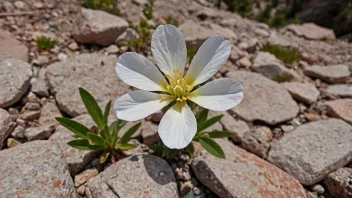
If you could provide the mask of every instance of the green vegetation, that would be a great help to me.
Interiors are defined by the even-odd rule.
[[[54,47],[57,43],[57,41],[50,38],[49,37],[41,36],[42,37],[38,37],[36,41],[37,47],[38,49],[45,50],[49,50]]]
[[[153,12],[154,0],[149,0],[149,4],[146,4],[143,9],[143,11],[142,11],[145,17],[149,20],[153,19]]]
[[[234,135],[234,133],[230,132],[223,131],[207,132],[206,131],[209,127],[220,121],[223,116],[224,115],[220,115],[207,119],[209,110],[203,109],[196,115],[197,125],[197,132],[193,140],[183,151],[187,153],[191,156],[193,155],[195,151],[193,141],[199,142],[202,147],[211,154],[219,158],[225,159],[225,154],[219,144],[215,143],[217,142],[212,139],[221,138],[226,138],[230,137]],[[154,154],[161,156],[165,158],[170,159],[174,158],[178,154],[179,150],[168,148],[160,141],[154,145],[149,146],[154,152]]]
[[[272,80],[277,82],[280,83],[289,81],[292,79],[290,77],[282,75],[279,75],[275,76],[271,78]]]
[[[139,26],[130,25],[130,28],[134,29],[137,32],[139,36],[139,38],[135,40],[127,42],[128,41],[122,43],[130,48],[130,50],[137,52],[142,52],[147,49],[150,46],[151,42],[151,28],[152,28],[145,19],[141,19],[138,25]]]
[[[187,57],[189,60],[190,62],[196,54],[197,52],[197,50],[193,48],[187,48]]]
[[[100,10],[105,11],[111,14],[115,15],[120,16],[120,12],[118,8],[116,6],[116,0],[83,0],[83,6],[86,8],[97,10]]]
[[[240,15],[245,17],[249,17],[252,15],[251,13],[254,2],[253,0],[223,0],[226,5],[227,5],[229,10],[233,12],[239,13]]]
[[[299,61],[301,59],[300,54],[295,48],[287,48],[275,45],[267,44],[266,43],[263,47],[263,51],[265,51],[270,53],[276,56],[276,58],[280,59],[282,61],[287,64],[291,64],[291,63]]]
[[[113,163],[115,160],[115,155],[121,150],[128,150],[133,149],[137,146],[129,143],[130,137],[137,131],[141,124],[139,123],[130,128],[119,140],[118,138],[118,134],[120,130],[127,122],[123,120],[115,120],[112,124],[108,125],[108,118],[110,110],[111,104],[111,100],[106,106],[104,113],[100,108],[98,104],[92,95],[87,91],[82,88],[79,88],[80,95],[83,102],[88,112],[94,121],[97,125],[99,129],[99,133],[98,134],[94,132],[90,129],[83,125],[73,120],[66,118],[61,117],[57,117],[56,120],[63,126],[75,134],[78,138],[74,140],[67,143],[69,145],[77,149],[84,150],[90,150],[103,151],[100,157],[100,163],[104,163],[110,156]]]
[[[177,27],[179,26],[179,22],[177,21],[178,20],[173,17],[174,16],[168,15],[165,20],[167,24],[171,24]]]

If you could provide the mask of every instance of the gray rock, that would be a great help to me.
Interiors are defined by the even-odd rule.
[[[234,43],[237,39],[237,35],[232,30],[228,29],[216,24],[208,21],[204,21],[206,22],[202,22],[201,25],[202,26],[207,29],[211,31],[213,34],[214,35],[222,35],[225,39],[231,41],[229,42]]]
[[[349,67],[345,65],[338,65],[322,66],[314,65],[312,66],[306,67],[304,70],[304,74],[311,77],[320,79],[329,83],[342,83],[346,81],[349,78],[350,74]]]
[[[93,168],[94,169],[88,169],[77,175],[75,175],[74,184],[75,182],[75,187],[78,187],[85,183],[90,179],[98,175],[99,174],[97,169]]]
[[[272,132],[271,132],[270,128],[266,127],[260,127],[256,129],[255,129],[250,132],[245,133],[243,136],[241,144],[242,148],[262,158],[266,158],[270,147],[270,141],[272,140],[273,136]]]
[[[317,101],[318,98],[320,94],[319,90],[316,88],[314,84],[309,83],[289,82],[288,82],[281,83],[287,91],[288,91],[295,100],[301,101],[309,104],[314,102]]]
[[[287,197],[304,198],[305,196],[304,188],[293,177],[271,164],[235,146],[228,141],[223,139],[215,140],[220,144],[224,151],[227,159],[220,159],[215,157],[203,150],[200,153],[192,162],[192,169],[199,180],[213,192],[222,198],[243,197]]]
[[[293,71],[285,67],[284,63],[278,59],[273,55],[267,52],[259,52],[254,56],[253,61],[253,63],[251,67],[254,71],[258,72],[271,79],[280,76],[287,78],[287,80],[290,80],[299,78]]]
[[[96,44],[100,45],[107,46],[114,43],[117,37],[121,35],[128,27],[129,24],[123,19],[117,16],[108,13],[103,11],[87,9],[82,8],[80,15],[76,19],[74,23],[72,31],[72,35],[77,42],[79,43],[92,44]]]
[[[250,130],[248,126],[244,121],[236,119],[231,115],[227,112],[226,111],[224,112],[219,112],[216,114],[222,114],[224,115],[220,121],[221,125],[222,124],[225,131],[234,132],[234,135],[230,138],[235,142],[240,143],[242,140],[244,134]]]
[[[127,28],[125,32],[124,32],[116,39],[115,43],[118,45],[122,45],[124,41],[125,42],[129,42],[137,40],[139,37],[138,33],[133,29],[131,28]]]
[[[24,61],[28,61],[28,48],[23,44],[19,41],[10,33],[1,29],[0,30],[0,46],[2,46],[0,49],[0,61],[3,61],[10,58],[18,59]],[[0,69],[1,72],[3,70],[1,69]]]
[[[317,194],[322,194],[326,191],[325,190],[323,186],[319,184],[316,184],[312,186],[311,189],[313,191],[319,193]]]
[[[114,67],[117,61],[114,56],[106,56],[98,54],[84,54],[71,58],[66,61],[54,63],[46,68],[46,76],[49,82],[49,85],[52,93],[54,93],[59,107],[62,111],[73,117],[74,117],[87,112],[79,95],[78,87],[82,87],[89,91],[97,100],[98,103],[103,109],[110,100],[115,101],[120,96],[129,91],[129,86],[123,83],[117,76]]]
[[[0,108],[0,151],[3,146],[6,139],[11,133],[15,127],[16,125],[16,123],[12,121],[12,118],[10,114],[5,110]]]
[[[326,92],[329,94],[336,95],[342,97],[347,97],[352,98],[352,85],[344,84],[339,84],[337,85],[331,85],[327,87]]]
[[[32,75],[31,65],[27,63],[20,60],[14,59],[8,59],[0,62],[0,80],[1,84],[0,95],[0,108],[8,107],[20,100],[22,96],[26,93],[30,83],[29,82]],[[1,34],[0,37],[1,40]]]
[[[328,39],[334,39],[336,38],[333,30],[322,27],[317,25],[313,23],[305,23],[301,25],[295,24],[291,24],[287,26],[287,29],[291,31],[297,35],[298,36],[303,37],[307,39],[315,40]]]
[[[54,119],[57,117],[61,117],[62,116],[60,111],[56,105],[55,103],[47,102],[43,107],[41,111],[41,114],[39,118],[39,124],[42,125],[56,125],[57,123],[58,122]]]
[[[330,194],[337,198],[348,198],[352,197],[352,184],[351,186],[352,178],[352,168],[341,168],[331,173],[324,179],[324,184],[325,184]]]
[[[28,121],[32,121],[39,118],[40,116],[40,111],[25,111],[24,113],[20,114],[20,116],[19,117],[24,120]]]
[[[244,71],[234,71],[226,74],[226,77],[232,78],[241,82],[244,87],[243,94],[244,92],[244,99],[239,105],[232,109],[233,112],[245,120],[251,122],[256,120],[260,120],[265,122],[271,125],[274,125],[291,119],[295,117],[299,110],[298,106],[287,91],[279,84],[258,74]]]
[[[70,131],[60,125],[56,127],[55,133],[51,136],[50,136],[49,140],[58,144],[65,158],[68,165],[69,170],[72,175],[76,175],[79,172],[89,163],[96,157],[97,157],[99,153],[95,151],[91,151],[79,150],[68,145],[67,142],[71,141],[75,139],[76,139],[74,134]],[[74,120],[84,125],[94,131],[96,130],[96,126],[95,124],[89,115],[85,114],[74,118]]]
[[[160,140],[160,138],[158,132],[158,125],[153,123],[149,121],[146,121],[142,123],[142,130],[141,135],[143,139],[143,143],[147,145],[150,145],[155,143]]]
[[[167,162],[160,158],[152,155],[145,155],[136,155],[123,159],[112,165],[93,179],[89,180],[86,186],[86,194],[91,194],[91,198],[110,197],[112,198],[117,197],[158,197],[166,197],[170,198],[174,197],[178,197],[177,184],[171,168],[167,163]]]
[[[192,21],[188,20],[187,21],[180,25],[178,28],[184,37],[188,49],[192,48],[196,50],[202,45],[202,43],[210,37],[213,36],[213,33],[209,30],[196,23]]]
[[[328,111],[328,114],[334,117],[336,117],[340,118],[349,123],[352,124],[352,99],[339,99],[337,100],[329,101],[325,103],[327,107]]]
[[[43,97],[48,97],[49,95],[48,88],[44,80],[39,78],[32,78],[30,82],[31,84],[31,91],[37,95]]]
[[[55,129],[55,125],[47,125],[49,126],[32,127],[28,128],[25,130],[24,135],[27,139],[29,141],[39,140],[43,140],[49,138]]]
[[[0,197],[9,197],[13,198],[22,197],[64,197],[71,198],[75,197],[75,191],[72,179],[68,170],[67,165],[58,146],[48,141],[37,141],[33,142],[27,143],[0,152],[1,165],[0,168],[1,175],[0,186]]]
[[[24,131],[25,131],[24,127],[23,127],[19,125],[13,130],[13,133],[12,131],[11,136],[17,139],[21,139],[24,138]]]
[[[328,173],[344,166],[352,160],[352,126],[339,119],[330,119],[326,120],[321,120],[302,125],[289,133],[285,134],[284,137],[279,140],[277,144],[272,146],[268,156],[269,161],[287,172],[293,176],[305,185],[311,185],[316,183],[323,179]]]

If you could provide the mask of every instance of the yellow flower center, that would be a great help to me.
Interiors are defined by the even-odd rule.
[[[177,103],[178,102],[183,102],[187,100],[187,95],[189,94],[193,87],[191,85],[187,84],[184,78],[183,77],[183,72],[179,69],[174,69],[172,73],[173,74],[166,74],[166,78],[168,79],[169,83],[166,87],[168,93],[173,96]]]

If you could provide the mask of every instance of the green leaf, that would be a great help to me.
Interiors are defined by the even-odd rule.
[[[99,129],[103,129],[104,125],[104,121],[102,112],[98,104],[94,98],[89,92],[82,88],[79,88],[80,95],[85,106],[88,112],[91,116],[94,122],[98,125]]]
[[[92,132],[92,131],[83,125],[73,120],[67,118],[59,117],[54,118],[63,126],[72,132],[76,135],[81,138],[86,139],[88,138],[87,135],[88,132]]]
[[[94,144],[97,145],[101,145],[105,147],[106,149],[107,145],[107,142],[101,137],[95,134],[88,132],[87,135],[88,135],[88,139]]]
[[[127,121],[122,120],[118,119],[112,123],[109,128],[110,131],[112,131],[112,145],[115,145],[118,137],[117,138],[118,133],[120,130],[120,129],[124,127],[127,122]]]
[[[111,101],[109,101],[106,106],[105,109],[104,113],[103,118],[104,123],[108,123],[108,118],[111,106]]]
[[[107,143],[112,143],[112,137],[110,133],[109,129],[106,124],[104,127],[100,132],[100,136],[105,140],[106,140]]]
[[[100,162],[101,164],[105,162],[108,158],[110,156],[110,152],[105,151],[101,156],[100,154]]]
[[[203,123],[205,121],[206,121],[208,114],[209,110],[207,109],[202,109],[198,114],[196,120],[197,120],[197,124],[199,125]]]
[[[104,146],[98,145],[90,145],[88,140],[82,139],[77,139],[79,140],[74,140],[67,143],[69,145],[77,149],[84,150],[104,150],[105,148]]]
[[[209,138],[205,137],[201,137],[200,140],[200,142],[201,146],[211,154],[219,158],[221,158],[225,159],[225,155],[221,147],[213,140]]]
[[[188,153],[192,156],[194,154],[195,150],[193,142],[191,142],[185,149],[187,153]]]
[[[198,131],[196,132],[200,132],[206,129],[211,126],[217,122],[221,120],[221,118],[225,115],[219,115],[214,117],[213,117],[207,120],[198,127]]]
[[[116,148],[123,150],[129,150],[133,149],[137,147],[135,144],[121,143],[117,143],[115,147]]]
[[[130,128],[122,137],[119,141],[118,143],[127,143],[131,136],[138,130],[141,125],[141,123],[137,123],[137,124]]]
[[[204,134],[208,134],[206,135],[210,138],[227,138],[232,136],[236,133],[231,132],[221,131],[215,131],[213,132],[206,132],[202,133],[202,135]]]

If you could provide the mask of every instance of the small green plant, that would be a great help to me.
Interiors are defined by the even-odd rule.
[[[132,51],[138,52],[141,52],[145,50],[150,46],[151,36],[151,28],[152,28],[145,19],[141,19],[137,27],[132,25],[129,26],[136,31],[138,33],[139,37],[138,39],[131,41],[126,41],[121,44],[128,46]]]
[[[168,15],[165,20],[167,24],[171,24],[177,27],[179,26],[179,22],[177,21],[178,20],[173,17],[174,16]]]
[[[225,159],[225,154],[220,145],[212,139],[219,138],[227,138],[233,136],[234,134],[233,132],[221,131],[210,132],[206,132],[206,129],[213,125],[219,121],[224,116],[222,115],[215,116],[207,120],[209,109],[203,109],[198,113],[196,117],[197,123],[197,132],[193,140],[183,151],[187,153],[191,156],[193,155],[195,151],[193,141],[199,142],[202,147],[208,152],[216,157]],[[154,145],[150,146],[150,149],[152,149],[156,155],[159,155],[165,158],[170,159],[174,158],[180,151],[176,149],[170,149],[164,145],[160,140]]]
[[[50,38],[50,37],[40,36],[42,37],[38,37],[36,42],[37,44],[37,48],[43,50],[49,50],[54,47],[57,43],[57,41]]]
[[[301,58],[299,52],[294,48],[287,48],[275,45],[267,44],[266,43],[263,47],[263,51],[265,51],[270,53],[276,56],[276,58],[280,59],[282,61],[287,64],[290,64],[294,62],[298,62]]]
[[[277,82],[280,83],[289,81],[292,79],[290,77],[283,75],[279,75],[275,76],[271,78],[272,80]]]
[[[149,0],[149,4],[145,4],[145,5],[142,12],[143,12],[144,16],[149,20],[153,19],[153,12],[154,0]]]
[[[120,12],[118,8],[117,9],[115,2],[117,1],[115,0],[83,0],[83,6],[90,9],[98,10],[102,10],[114,15],[120,16]]]
[[[189,60],[190,62],[196,54],[197,52],[197,50],[193,48],[188,48],[187,51],[187,57]]]
[[[119,119],[108,125],[108,116],[110,111],[111,105],[111,101],[106,105],[104,113],[100,108],[98,104],[94,98],[89,92],[82,88],[79,88],[80,95],[83,102],[88,112],[94,121],[97,125],[99,129],[99,134],[94,133],[92,130],[81,124],[73,120],[66,118],[61,117],[57,117],[56,120],[63,126],[75,134],[78,138],[74,140],[67,143],[69,145],[77,149],[84,150],[90,150],[103,151],[100,157],[100,163],[104,163],[111,155],[112,162],[114,162],[115,156],[120,150],[127,150],[134,149],[136,145],[128,143],[131,136],[137,131],[141,124],[139,123],[130,128],[119,140],[118,138],[118,134],[120,130],[127,122]]]
[[[293,24],[302,24],[302,22],[300,18],[296,16],[291,22]]]
[[[224,2],[228,7],[228,8],[230,11],[239,13],[241,16],[246,17],[251,17],[252,13],[251,15],[252,8],[254,4],[254,1],[252,0],[223,0]]]

